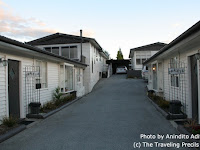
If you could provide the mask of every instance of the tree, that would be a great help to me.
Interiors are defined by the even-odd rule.
[[[117,58],[116,56],[117,60],[122,60],[123,59],[123,55],[120,47],[117,53]]]

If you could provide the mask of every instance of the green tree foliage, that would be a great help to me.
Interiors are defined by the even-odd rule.
[[[116,56],[117,60],[122,60],[123,59],[123,55],[121,49],[122,48],[120,48],[117,53],[117,58]]]

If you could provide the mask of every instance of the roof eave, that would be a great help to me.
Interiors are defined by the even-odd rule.
[[[146,64],[157,57],[158,56],[169,49],[170,48],[172,47],[183,40],[184,39],[191,35],[197,31],[200,30],[200,21],[199,21],[191,27],[190,28],[180,35],[175,39],[167,45],[165,46],[158,52],[143,63],[144,65]]]

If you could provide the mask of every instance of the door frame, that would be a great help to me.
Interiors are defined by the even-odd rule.
[[[189,118],[192,118],[192,96],[191,89],[192,91],[191,75],[191,63],[190,58],[191,56],[196,54],[198,52],[194,51],[192,52],[191,52],[186,55],[187,59],[187,70],[186,70],[188,73],[187,82],[186,82],[188,85],[189,93],[187,97],[186,95],[186,99],[188,99],[187,104],[188,102],[189,112],[188,110],[189,116]],[[199,71],[200,67],[200,60],[197,60],[197,77],[198,81],[197,79],[198,85],[198,113],[199,119],[198,117],[199,122],[197,123],[200,123],[200,69]]]
[[[5,57],[7,61],[8,60],[14,60],[19,62],[19,104],[20,114],[20,118],[25,118],[24,109],[23,91],[23,74],[22,63],[22,59],[21,59],[14,57],[10,56],[8,57],[9,56]],[[9,116],[9,99],[8,84],[8,67],[9,63],[6,67],[6,116],[10,117]]]
[[[156,62],[154,63],[152,63],[152,68],[151,66],[152,72],[152,81],[153,87],[152,85],[153,89],[153,90],[158,91],[158,63]],[[153,71],[153,67],[155,65],[156,69],[157,70]],[[155,76],[156,78],[155,84],[154,85],[154,80]],[[156,86],[156,90],[155,87],[154,86]]]

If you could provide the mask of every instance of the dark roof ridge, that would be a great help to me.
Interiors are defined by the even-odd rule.
[[[191,26],[191,27],[181,34],[176,38],[170,42],[170,43],[165,46],[158,52],[143,63],[144,64],[148,63],[150,61],[159,55],[168,50],[168,49],[172,47],[183,40],[184,39],[196,32],[196,31],[200,30],[200,21],[198,21],[198,22]]]
[[[56,54],[51,53],[47,51],[45,51],[40,48],[34,46],[28,45],[30,44],[23,43],[13,39],[5,37],[5,36],[0,35],[0,41],[4,41],[3,42],[17,46],[28,49],[41,53],[51,56],[66,60],[67,61],[78,64],[86,66],[88,65],[80,62],[65,58],[66,57],[56,55]]]
[[[141,46],[130,49],[131,50],[133,50],[143,48],[149,46],[151,46],[157,44],[164,45],[168,45],[166,43],[160,42],[157,42],[153,43]]]
[[[47,39],[51,38],[55,36],[55,37],[58,36],[65,36],[72,37],[80,39],[81,37],[80,36],[76,35],[61,33],[57,32],[57,33],[52,34],[36,39],[25,43],[30,44],[33,42],[35,42]],[[93,38],[85,37],[83,36],[82,38],[86,40],[94,40],[97,41]]]

